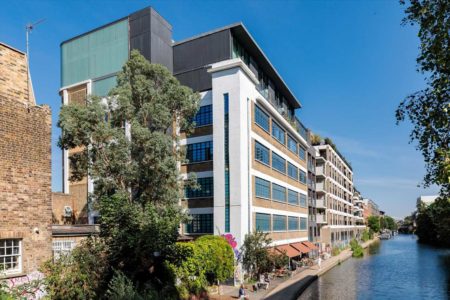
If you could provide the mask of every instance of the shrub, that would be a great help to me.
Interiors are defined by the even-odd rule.
[[[369,230],[367,229],[365,229],[362,234],[361,240],[364,242],[366,242],[371,239]]]
[[[46,287],[47,292],[51,299],[93,299],[102,294],[101,289],[105,284],[105,275],[107,272],[106,252],[103,244],[90,238],[89,238],[75,248],[71,254],[62,256],[55,261],[48,261],[42,266],[42,271],[45,275],[44,283]]]
[[[352,256],[355,257],[363,257],[364,253],[362,246],[358,243],[356,239],[352,239],[354,240],[351,240],[350,245],[352,252]]]
[[[332,248],[332,256],[336,256],[340,254],[341,250],[339,247],[336,246]]]

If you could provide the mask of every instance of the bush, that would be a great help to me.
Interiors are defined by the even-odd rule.
[[[354,240],[351,240],[350,245],[352,252],[352,256],[355,257],[362,257],[364,256],[364,252],[362,247],[358,242],[356,239],[352,239]]]
[[[106,252],[103,244],[92,239],[88,238],[75,248],[71,254],[62,256],[55,261],[48,261],[42,266],[42,271],[45,275],[44,283],[46,287],[47,292],[51,299],[94,299],[102,295],[101,291],[105,284],[105,276],[108,268],[106,258]]]
[[[364,242],[366,242],[371,239],[369,230],[367,229],[365,229],[362,234],[361,240]]]
[[[336,246],[332,248],[332,256],[336,256],[340,254],[341,250],[339,247]]]

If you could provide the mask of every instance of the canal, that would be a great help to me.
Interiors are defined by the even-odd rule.
[[[319,278],[306,289],[298,299],[302,300],[317,299],[327,300],[332,299],[407,299],[450,299],[450,249],[439,249],[417,243],[415,235],[399,235],[390,240],[381,241],[371,245],[366,251],[364,258],[352,258],[337,266]]]

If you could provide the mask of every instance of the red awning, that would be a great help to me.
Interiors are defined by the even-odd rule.
[[[289,258],[294,257],[301,255],[301,254],[297,249],[293,247],[288,244],[284,244],[286,245],[280,245],[275,247],[275,249],[282,253],[286,254]]]
[[[305,245],[300,242],[295,243],[289,244],[293,247],[299,251],[299,252],[304,253],[308,253],[313,250],[309,248]]]
[[[308,241],[301,242],[303,243],[303,244],[312,250],[318,250],[318,247],[312,243]]]

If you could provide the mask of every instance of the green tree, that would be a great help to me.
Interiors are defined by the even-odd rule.
[[[368,226],[373,232],[378,233],[380,230],[380,218],[377,216],[369,216],[367,220],[368,224]]]
[[[114,269],[120,271],[138,287],[152,285],[158,290],[164,289],[168,283],[163,265],[168,253],[177,240],[179,225],[184,217],[178,204],[181,194],[181,186],[177,164],[183,157],[183,152],[179,145],[177,136],[174,132],[179,128],[189,133],[193,126],[192,120],[198,110],[199,96],[190,89],[181,85],[164,66],[149,63],[137,50],[131,52],[130,58],[125,64],[117,77],[117,86],[110,92],[107,102],[95,97],[88,99],[87,105],[68,104],[61,109],[58,125],[63,130],[58,145],[65,150],[80,147],[84,150],[70,157],[72,181],[80,180],[88,174],[94,180],[94,191],[90,198],[101,214],[101,237],[107,248],[109,271]]]
[[[427,87],[408,96],[402,101],[396,112],[397,123],[408,118],[414,126],[410,136],[412,141],[418,141],[418,149],[422,152],[427,168],[427,172],[424,179],[424,185],[436,184],[441,186],[441,196],[450,198],[450,132],[449,128],[450,120],[450,53],[449,49],[450,41],[450,2],[437,0],[408,0],[409,4],[405,10],[406,16],[403,20],[403,24],[418,25],[419,29],[418,36],[420,40],[420,52],[417,59],[418,71],[425,75]],[[407,1],[402,0],[401,3],[405,5]]]
[[[386,228],[392,231],[397,230],[397,224],[396,222],[392,217],[388,216],[384,216],[384,220],[386,225],[385,229]]]
[[[434,203],[427,205],[422,204],[418,209],[416,221],[417,225],[416,233],[421,243],[431,244],[441,246],[450,247],[450,200],[440,197]]]
[[[248,271],[251,277],[256,278],[264,271],[271,262],[269,255],[268,248],[272,240],[268,237],[268,233],[265,233],[261,231],[256,231],[246,235],[242,246],[241,251],[243,255],[242,260],[243,267]]]
[[[195,244],[199,247],[204,254],[205,259],[202,263],[204,264],[206,277],[209,283],[212,284],[231,278],[234,273],[234,253],[230,245],[223,237],[219,236],[205,235],[195,240]]]

